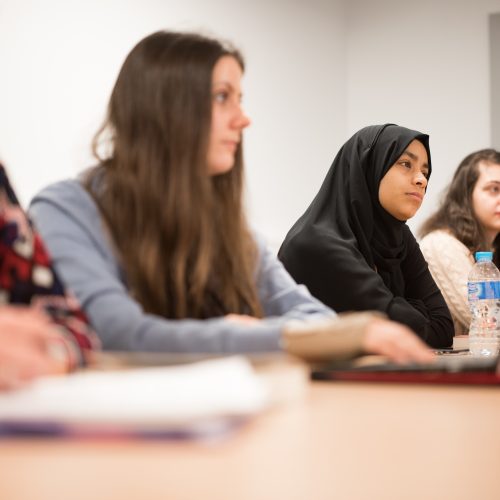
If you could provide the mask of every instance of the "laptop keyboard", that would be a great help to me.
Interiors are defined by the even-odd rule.
[[[360,366],[351,366],[348,370],[359,371],[365,371],[404,372],[423,372],[428,371],[447,372],[451,373],[469,371],[494,371],[498,362],[498,357],[475,357],[468,354],[445,354],[436,357],[434,362],[426,364],[422,364],[412,363],[403,365],[390,362],[368,364],[364,364]]]

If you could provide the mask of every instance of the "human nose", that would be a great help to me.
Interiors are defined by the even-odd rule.
[[[233,127],[237,129],[242,130],[247,127],[251,124],[251,120],[250,119],[244,111],[241,105],[238,105],[237,109],[236,110],[235,116],[232,123]]]
[[[422,188],[426,188],[427,186],[428,181],[426,176],[423,174],[425,173],[418,171],[415,177],[415,184],[424,187]]]

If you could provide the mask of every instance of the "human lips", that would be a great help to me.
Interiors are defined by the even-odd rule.
[[[423,194],[419,192],[407,192],[406,194],[411,197],[412,197],[421,202],[423,199]]]
[[[223,146],[227,147],[229,149],[234,152],[235,152],[238,146],[239,142],[238,140],[226,140],[222,141]]]

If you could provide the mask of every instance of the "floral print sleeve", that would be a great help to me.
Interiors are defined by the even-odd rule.
[[[71,369],[85,363],[91,351],[99,347],[99,341],[89,325],[88,320],[74,297],[66,291],[51,264],[50,258],[43,242],[19,204],[16,196],[11,186],[4,168],[0,164],[0,304],[15,304],[30,305],[44,310],[61,331],[61,342],[67,350]]]

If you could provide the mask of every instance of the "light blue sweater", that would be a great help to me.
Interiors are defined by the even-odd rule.
[[[66,286],[76,295],[102,342],[104,349],[128,351],[153,351],[179,353],[235,353],[273,351],[279,350],[281,333],[284,324],[291,319],[314,319],[335,315],[332,311],[310,295],[305,287],[297,285],[274,255],[269,251],[261,240],[257,239],[259,254],[259,264],[256,273],[259,298],[264,309],[265,319],[253,325],[243,325],[229,321],[221,317],[204,320],[170,320],[144,312],[140,304],[131,297],[127,288],[123,271],[114,252],[109,233],[105,229],[96,204],[80,183],[74,179],[51,185],[38,194],[32,201],[30,213],[50,252],[56,269]]]

